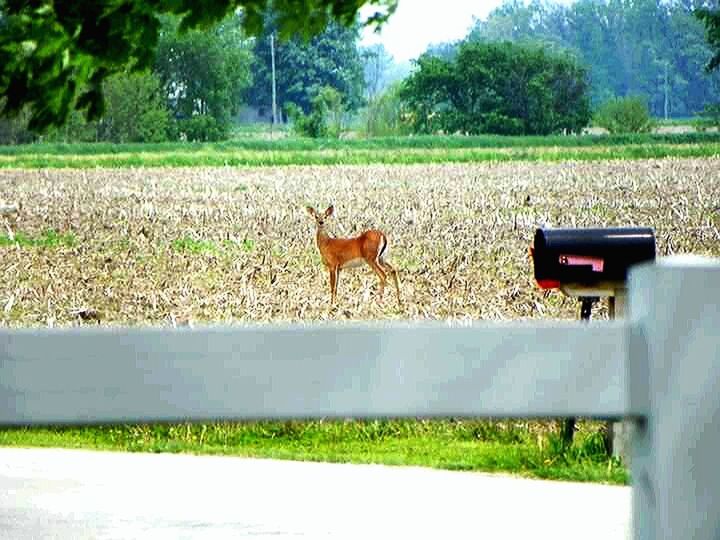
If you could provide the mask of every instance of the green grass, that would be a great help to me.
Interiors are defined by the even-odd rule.
[[[605,135],[532,137],[469,136],[448,136],[389,137],[353,140],[288,138],[276,140],[250,137],[222,143],[111,144],[107,143],[63,144],[42,144],[11,146],[0,146],[0,167],[25,168],[98,167],[217,166],[316,165],[354,164],[362,165],[374,163],[399,164],[446,162],[493,162],[522,160],[541,161],[662,158],[667,157],[707,157],[720,155],[720,133],[689,133],[683,134]]]
[[[538,435],[507,422],[445,420],[441,421],[376,420],[372,421],[335,421],[230,423],[44,428],[0,428],[0,445],[82,448],[144,452],[179,452],[199,454],[231,455],[298,460],[423,466],[454,470],[504,472],[539,478],[628,484],[628,472],[617,460],[608,458],[605,453],[600,432],[591,429],[579,432],[573,445],[565,449],[555,434]]]
[[[193,254],[201,254],[205,253],[214,254],[218,254],[224,251],[233,251],[240,250],[248,253],[253,251],[255,245],[254,240],[246,238],[241,241],[225,240],[219,245],[210,240],[196,239],[187,236],[171,241],[171,249],[180,252],[185,252]]]
[[[42,232],[39,236],[29,236],[21,232],[16,233],[12,238],[4,234],[0,234],[0,247],[16,246],[25,247],[37,247],[52,248],[61,246],[72,247],[76,244],[76,239],[72,233],[68,233],[62,234],[50,229]]]
[[[292,151],[275,152],[255,151],[188,153],[174,152],[166,154],[133,153],[119,154],[100,154],[91,156],[75,155],[23,155],[4,157],[0,155],[0,167],[11,168],[55,168],[186,167],[209,166],[280,166],[303,165],[338,165],[464,163],[523,161],[555,162],[560,161],[592,161],[612,159],[685,158],[704,158],[720,156],[720,144],[710,144],[676,146],[670,145],[642,145],[599,148],[589,147],[563,148],[451,149],[355,150]]]
[[[430,135],[364,138],[358,139],[318,139],[291,137],[274,140],[256,137],[251,137],[216,143],[190,143],[174,142],[150,144],[140,143],[115,144],[111,143],[40,143],[24,145],[0,145],[0,155],[48,154],[53,155],[90,155],[114,153],[172,153],[242,151],[290,151],[412,149],[455,149],[563,147],[619,146],[645,144],[699,144],[720,143],[720,133],[705,133],[696,132],[680,134],[633,134],[611,135],[555,136],[514,136],[480,135],[476,136]]]
[[[218,251],[218,247],[212,241],[204,240],[198,240],[188,237],[182,237],[184,238],[177,239],[172,242],[171,247],[177,251],[182,251],[195,254],[204,253],[215,253]]]

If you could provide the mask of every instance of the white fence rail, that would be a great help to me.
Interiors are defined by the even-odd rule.
[[[0,425],[14,425],[228,419],[339,417],[484,417],[581,416],[603,418],[629,418],[636,424],[632,464],[635,538],[711,539],[720,537],[720,415],[720,265],[711,261],[682,259],[644,266],[630,272],[629,319],[620,322],[581,324],[448,325],[436,324],[266,326],[186,330],[152,329],[0,330]]]

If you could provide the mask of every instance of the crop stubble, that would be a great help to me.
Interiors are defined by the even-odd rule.
[[[592,162],[343,166],[295,166],[267,168],[28,170],[0,170],[0,202],[22,202],[23,209],[15,222],[0,218],[0,236],[18,232],[37,237],[49,229],[75,237],[74,245],[0,247],[0,326],[96,324],[78,319],[78,309],[96,310],[102,323],[130,325],[225,322],[253,322],[370,319],[469,319],[576,318],[578,305],[556,293],[544,294],[534,285],[528,249],[536,226],[566,227],[631,225],[655,227],[660,255],[683,252],[720,256],[720,159],[665,159],[661,160]],[[313,224],[303,209],[307,203],[321,208],[334,203],[336,217],[330,228],[342,236],[378,226],[389,235],[390,259],[399,270],[405,309],[399,311],[389,288],[382,304],[375,302],[376,278],[368,269],[342,271],[337,309],[330,311],[327,278],[315,246]]]

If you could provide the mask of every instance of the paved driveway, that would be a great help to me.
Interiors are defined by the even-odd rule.
[[[67,450],[0,448],[0,539],[212,539],[270,537],[274,539],[297,538],[344,539],[403,538],[466,539],[628,539],[630,528],[630,489],[624,487],[518,479],[507,476],[442,471],[408,467],[346,465],[167,454],[134,454]]]

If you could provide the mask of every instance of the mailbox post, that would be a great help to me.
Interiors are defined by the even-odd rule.
[[[577,297],[581,302],[581,319],[590,320],[593,303],[603,297],[608,298],[610,318],[623,317],[625,313],[626,284],[629,268],[636,264],[654,260],[656,251],[654,231],[649,228],[625,228],[545,229],[537,229],[531,249],[534,265],[534,275],[539,286],[544,289],[558,289],[568,296]],[[608,422],[606,444],[610,453],[617,456],[626,454],[628,426],[621,422]],[[568,418],[563,423],[563,438],[568,445],[572,441],[575,425],[575,418]]]

